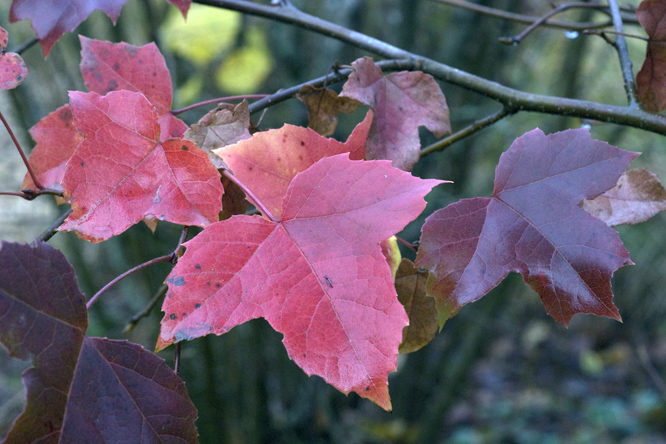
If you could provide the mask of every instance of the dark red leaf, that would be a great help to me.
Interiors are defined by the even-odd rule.
[[[60,231],[74,231],[87,240],[100,241],[122,232],[148,215],[178,224],[204,226],[216,221],[221,207],[222,188],[219,174],[206,154],[189,141],[173,139],[160,143],[160,127],[155,109],[142,94],[128,91],[115,91],[102,97],[95,93],[70,92],[70,100],[76,126],[84,137],[68,163],[63,183],[64,195],[71,203],[73,212],[61,227]]]
[[[424,126],[436,136],[441,137],[450,132],[449,112],[444,95],[432,76],[419,72],[399,72],[383,76],[381,69],[367,56],[352,63],[354,70],[343,87],[341,96],[353,98],[371,107],[375,113],[375,118],[371,126],[366,147],[366,159],[387,159],[392,161],[394,166],[409,171],[419,159],[420,144],[418,130],[419,126]]]
[[[285,346],[290,356],[306,373],[319,375],[344,393],[354,391],[389,410],[388,373],[396,369],[398,348],[408,318],[397,298],[390,269],[379,245],[381,241],[393,235],[419,214],[425,206],[423,198],[438,181],[419,179],[392,167],[385,161],[351,161],[346,154],[323,158],[293,178],[286,194],[280,220],[276,223],[257,216],[238,216],[212,225],[186,244],[187,250],[168,278],[169,290],[163,306],[165,314],[157,347],[161,349],[176,341],[191,339],[212,333],[221,334],[242,323],[263,316],[276,331],[283,333]]]
[[[61,253],[43,242],[34,247],[4,242],[0,251],[0,342],[8,348],[11,356],[33,360],[34,366],[23,373],[23,380],[27,390],[27,402],[23,413],[16,419],[3,444],[19,444],[41,442],[197,442],[195,426],[196,411],[187,394],[183,381],[156,356],[137,345],[122,341],[86,337],[87,317],[84,297],[79,291],[73,270]]]
[[[94,11],[98,10],[102,11],[110,17],[114,24],[119,16],[121,8],[127,0],[13,0],[10,9],[9,22],[13,23],[25,19],[31,20],[31,25],[40,41],[45,55],[49,53],[52,47],[64,33],[73,30],[86,19]],[[166,0],[170,3],[178,7],[185,17],[192,0]]]
[[[658,112],[666,108],[666,3],[662,0],[643,0],[636,11],[636,15],[640,23],[645,29],[649,38],[645,60],[636,78],[636,82],[638,98],[646,109],[653,112]]]
[[[370,112],[365,120],[357,126],[344,144],[336,140],[324,138],[311,129],[287,125],[279,129],[258,133],[251,138],[214,151],[216,155],[220,156],[239,180],[249,188],[271,213],[275,218],[280,219],[282,214],[283,200],[289,185],[296,174],[304,171],[321,158],[342,153],[349,153],[352,160],[363,160],[366,137],[373,118]]]
[[[616,269],[632,262],[617,233],[579,207],[581,199],[595,197],[613,186],[622,172],[638,154],[620,150],[604,142],[592,140],[585,129],[571,130],[546,136],[537,128],[517,139],[501,157],[496,172],[495,189],[492,197],[462,200],[432,214],[424,225],[416,264],[432,271],[428,284],[428,293],[436,297],[441,320],[452,316],[464,305],[479,299],[498,284],[511,271],[520,272],[526,282],[540,295],[548,314],[566,326],[575,313],[592,313],[620,320],[619,312],[612,302],[610,279]]]

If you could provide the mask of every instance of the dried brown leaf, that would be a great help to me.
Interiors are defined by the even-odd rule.
[[[621,175],[615,187],[592,200],[584,200],[581,205],[587,212],[611,226],[626,224],[636,224],[646,221],[662,211],[666,209],[666,192],[656,175],[644,168],[639,168],[626,171]]]

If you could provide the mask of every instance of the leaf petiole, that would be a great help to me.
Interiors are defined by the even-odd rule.
[[[38,189],[41,190],[47,188],[38,180],[37,176],[32,169],[30,164],[22,149],[11,128],[3,115],[0,111],[0,119],[4,125],[7,131],[15,145],[22,159],[33,182]],[[31,198],[27,200],[32,200]]]

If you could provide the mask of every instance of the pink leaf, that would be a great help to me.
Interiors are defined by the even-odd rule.
[[[176,341],[190,339],[212,333],[221,334],[251,319],[263,317],[284,336],[284,344],[290,357],[307,373],[319,375],[344,393],[354,391],[390,411],[387,374],[395,369],[398,350],[407,317],[397,298],[390,269],[381,251],[380,242],[397,232],[420,213],[425,205],[423,198],[438,181],[418,179],[383,162],[350,161],[345,154],[322,158],[305,171],[296,175],[288,188],[280,221],[273,222],[257,216],[238,216],[212,225],[186,244],[187,250],[168,278],[169,290],[163,306],[165,314],[157,347],[161,349]]]
[[[65,198],[71,201],[73,212],[61,227],[60,231],[74,231],[87,240],[100,241],[122,232],[148,215],[178,224],[204,226],[216,221],[221,207],[222,188],[219,174],[206,155],[191,142],[173,138],[160,144],[160,128],[155,109],[142,94],[128,91],[116,91],[102,97],[95,93],[70,92],[70,100],[75,119],[75,125],[84,137],[68,164],[63,183]]]

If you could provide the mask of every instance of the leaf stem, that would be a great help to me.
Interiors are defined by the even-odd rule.
[[[101,295],[114,285],[126,277],[142,269],[160,262],[172,262],[174,258],[174,253],[159,257],[146,262],[135,267],[118,276],[106,285],[100,290],[88,301],[86,307],[89,311],[91,307]]]
[[[226,177],[237,185],[245,192],[246,196],[257,209],[272,221],[275,223],[278,223],[278,221],[272,214],[254,194],[241,182],[232,174],[227,170],[223,170],[223,173]]]
[[[232,96],[220,98],[212,99],[196,103],[180,109],[171,111],[171,114],[175,116],[176,115],[189,111],[198,107],[230,101],[248,99],[246,100],[257,99],[261,99],[267,96],[267,94],[257,94],[253,95],[244,95]]]
[[[37,37],[32,37],[32,38],[26,41],[17,47],[12,51],[10,52],[14,52],[18,54],[21,54],[31,47],[36,44],[39,40]]]
[[[26,166],[27,170],[33,181],[36,187],[41,190],[46,188],[38,179],[36,175],[32,169],[30,164],[22,149],[11,128],[5,118],[1,111],[0,113],[0,119],[4,125],[7,131],[15,145],[23,161]]]
[[[264,17],[290,24],[325,35],[386,58],[411,60],[414,68],[430,74],[437,79],[462,87],[493,99],[512,109],[520,111],[533,111],[547,114],[560,115],[596,120],[634,127],[666,136],[666,117],[630,107],[604,104],[588,101],[533,94],[513,89],[435,61],[409,52],[363,34],[326,21],[291,8],[277,8],[242,0],[194,0],[199,3]]]
[[[507,116],[515,113],[516,111],[505,106],[495,113],[484,118],[476,121],[463,129],[420,150],[420,158],[438,151],[442,151],[452,144],[469,136],[491,125]]]
[[[551,17],[569,9],[580,8],[589,8],[596,9],[607,8],[605,5],[575,2],[573,3],[567,3],[561,4],[554,8],[550,11],[534,21],[519,34],[513,37],[503,37],[498,40],[502,43],[509,45],[517,45],[528,35],[537,28],[542,25]]]

